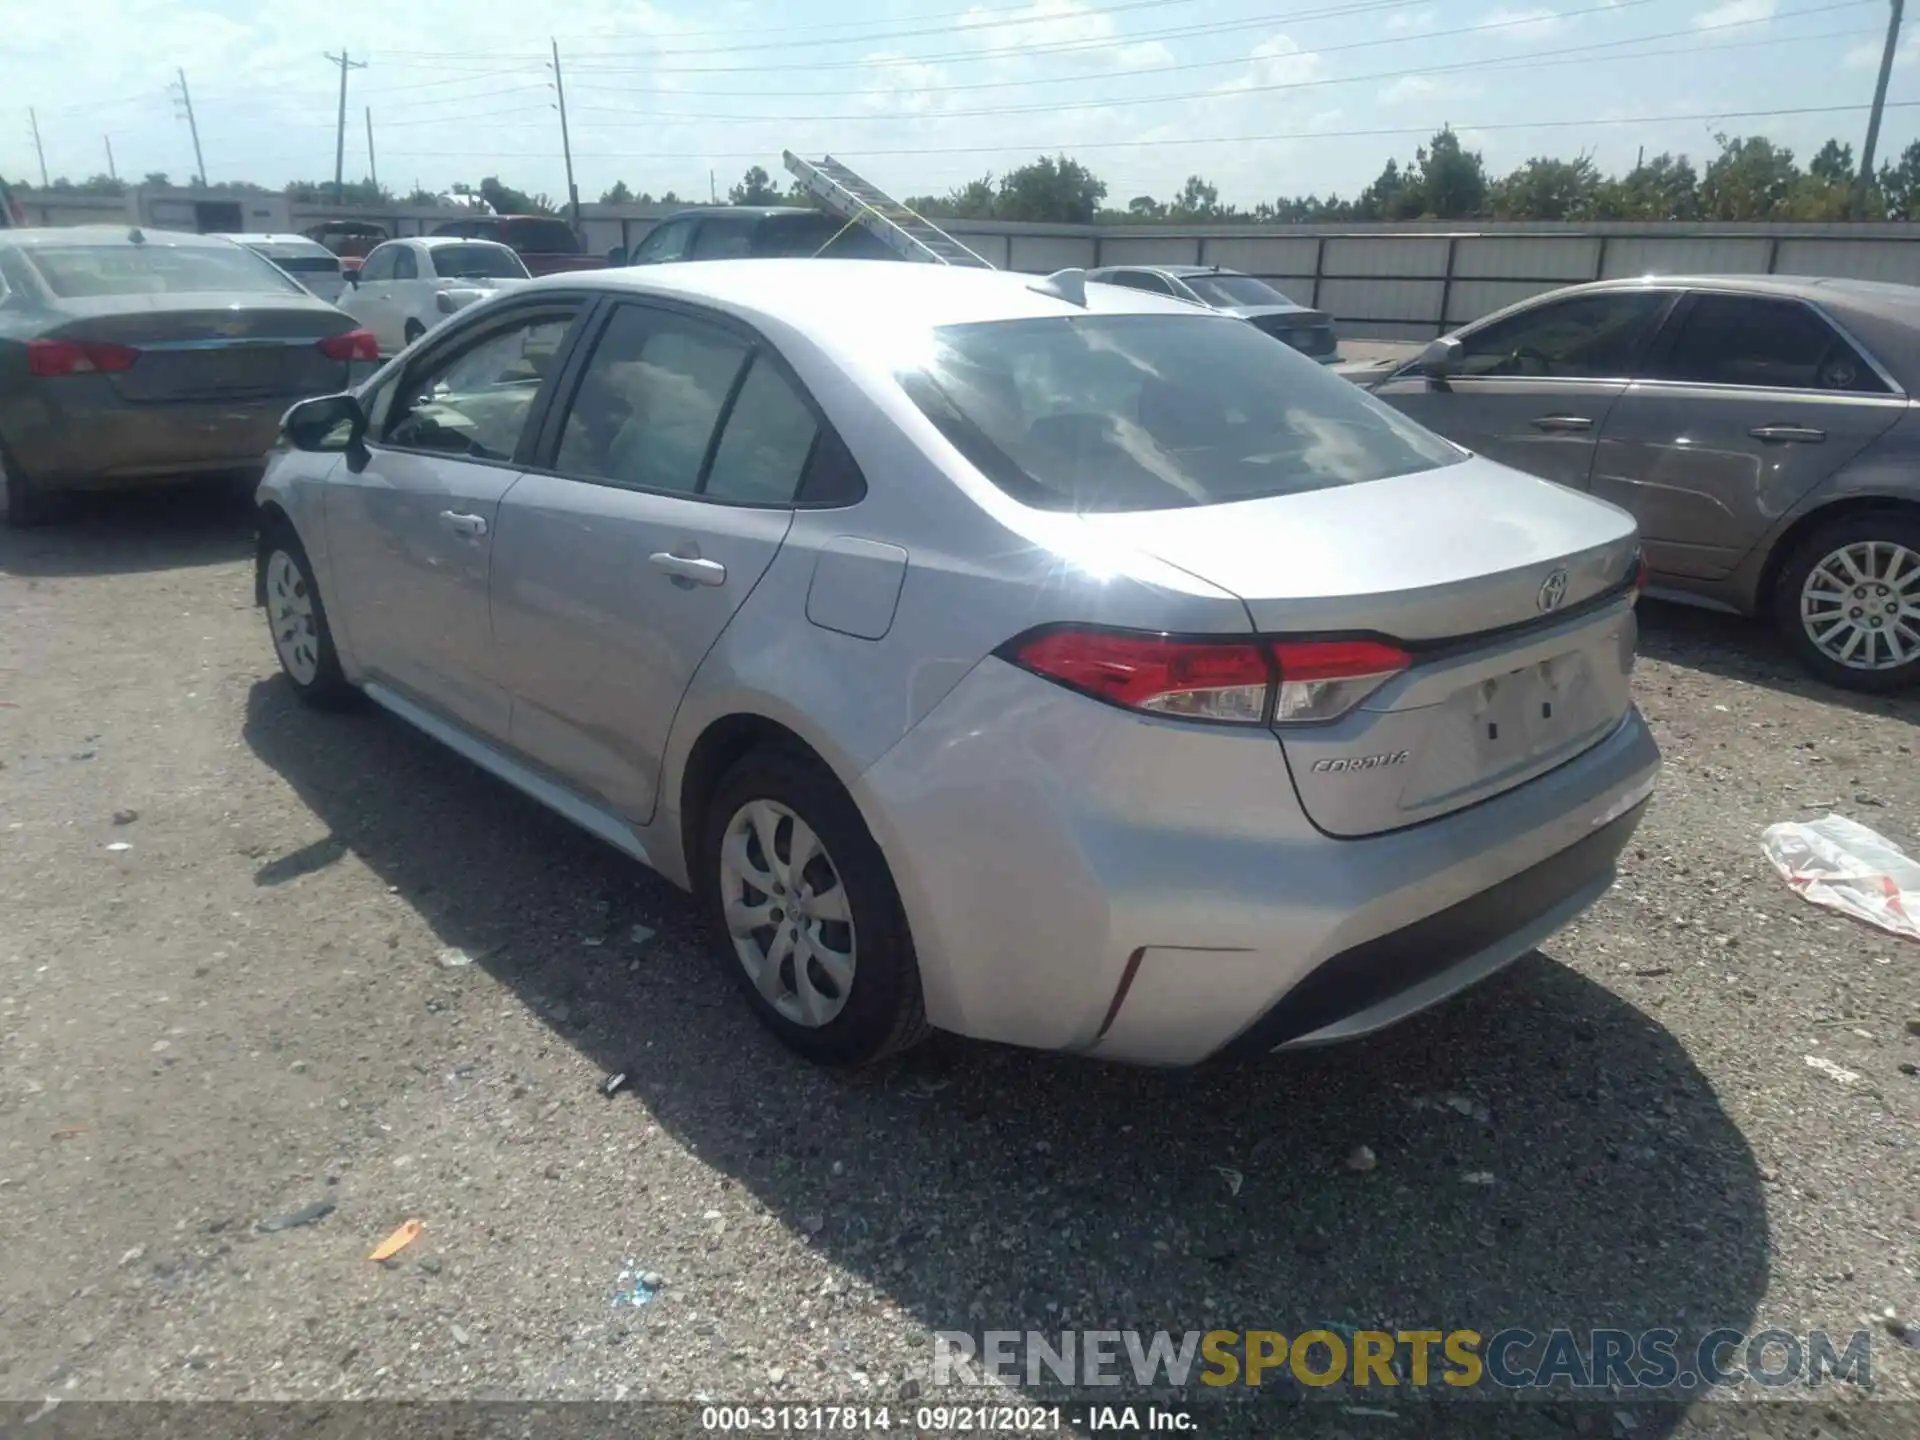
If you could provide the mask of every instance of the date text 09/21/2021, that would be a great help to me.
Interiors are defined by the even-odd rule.
[[[1192,1413],[1176,1407],[1121,1405],[1073,1407],[990,1404],[925,1404],[913,1407],[805,1405],[710,1405],[701,1410],[701,1430],[720,1433],[794,1433],[817,1432],[862,1435],[899,1429],[909,1433],[976,1434],[991,1436],[1058,1433],[1064,1423],[1094,1430],[1182,1433],[1197,1429]]]

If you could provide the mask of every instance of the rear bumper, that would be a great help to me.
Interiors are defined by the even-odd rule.
[[[37,488],[52,490],[116,488],[162,478],[260,469],[277,438],[281,417],[305,393],[227,402],[129,402],[118,397],[104,380],[78,378],[68,394],[46,395],[67,383],[42,385],[0,415],[0,430],[23,472]]]
[[[914,935],[931,1022],[979,1038],[1150,1064],[1187,1065],[1220,1053],[1330,1042],[1372,1032],[1439,1001],[1532,949],[1600,896],[1646,805],[1660,757],[1637,710],[1602,741],[1548,773],[1465,810],[1388,834],[1350,841],[1323,836],[1302,816],[1274,736],[1144,719],[1088,701],[996,661],[987,661],[853,787],[889,858]]]

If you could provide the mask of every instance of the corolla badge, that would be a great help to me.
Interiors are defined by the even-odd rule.
[[[1566,596],[1569,579],[1567,572],[1563,569],[1555,569],[1543,582],[1537,594],[1537,606],[1541,612],[1548,613],[1558,609],[1563,603]]]

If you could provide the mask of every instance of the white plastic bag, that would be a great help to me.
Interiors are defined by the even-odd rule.
[[[1762,851],[1787,882],[1808,900],[1912,940],[1920,940],[1920,866],[1884,836],[1847,818],[1832,813],[1817,822],[1779,822],[1762,833]]]

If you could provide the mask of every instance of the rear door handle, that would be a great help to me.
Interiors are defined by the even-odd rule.
[[[467,537],[481,537],[487,533],[488,525],[485,517],[449,511],[440,512],[440,518],[454,533]]]
[[[1766,442],[1822,443],[1827,438],[1824,431],[1808,427],[1776,424],[1756,427],[1748,432],[1751,437]]]
[[[708,586],[717,586],[725,583],[727,575],[725,566],[717,561],[665,552],[656,552],[650,556],[650,563],[658,569],[677,579]]]
[[[1550,432],[1577,432],[1590,430],[1594,424],[1590,417],[1571,415],[1548,415],[1535,418],[1531,423],[1537,429]]]

